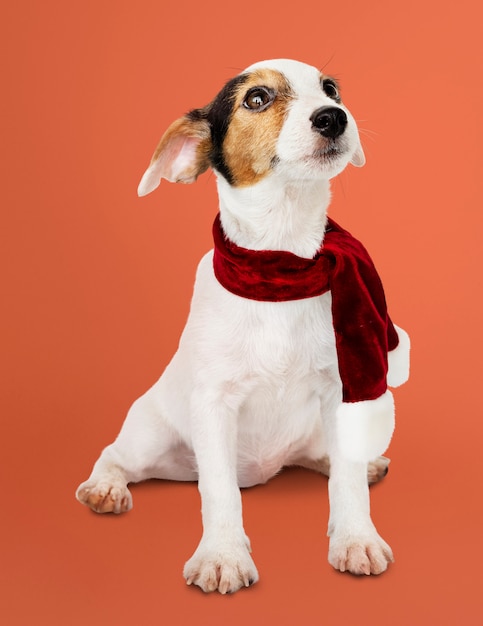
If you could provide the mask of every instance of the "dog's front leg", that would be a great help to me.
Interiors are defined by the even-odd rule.
[[[202,503],[203,536],[197,549],[184,568],[184,575],[188,584],[197,584],[205,593],[217,590],[221,593],[232,593],[244,586],[249,586],[258,580],[258,574],[250,553],[250,544],[243,527],[241,495],[237,480],[237,426],[238,408],[235,403],[229,401],[227,394],[193,393],[192,420],[192,435],[199,476],[199,487]]]
[[[369,489],[367,479],[367,464],[362,462],[354,462],[340,457],[337,453],[331,460],[329,485],[330,517],[328,534],[330,538],[329,553],[329,561],[336,569],[362,575],[379,574],[386,570],[389,563],[393,561],[393,557],[391,549],[388,545],[379,535],[370,517],[370,510]]]

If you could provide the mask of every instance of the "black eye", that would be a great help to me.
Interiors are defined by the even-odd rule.
[[[327,96],[337,101],[340,101],[339,91],[336,84],[331,80],[329,79],[325,79],[322,83],[322,87]]]
[[[264,87],[256,87],[249,90],[243,102],[243,106],[248,109],[254,111],[259,111],[263,110],[269,106],[272,102],[274,98],[273,92]]]

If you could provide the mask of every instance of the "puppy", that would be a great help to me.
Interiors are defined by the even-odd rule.
[[[329,475],[329,561],[336,569],[357,574],[380,574],[394,558],[390,548],[378,533],[370,517],[368,484],[384,476],[389,460],[380,456],[389,444],[394,426],[393,398],[386,385],[396,386],[408,379],[409,338],[403,330],[393,326],[384,309],[384,296],[372,270],[359,243],[326,216],[330,197],[329,181],[348,165],[362,166],[365,160],[354,118],[342,103],[337,82],[309,65],[289,60],[259,62],[228,82],[210,104],[175,121],[164,134],[138,188],[141,196],[152,192],[162,180],[191,183],[210,166],[214,170],[219,194],[219,213],[214,228],[215,250],[205,254],[198,267],[191,309],[178,350],[158,382],[132,405],[117,440],[102,451],[89,479],[78,487],[77,499],[98,513],[129,511],[133,502],[127,484],[153,478],[198,482],[202,505],[203,534],[197,549],[184,566],[184,578],[204,591],[233,592],[257,582],[258,574],[243,525],[240,488],[266,482],[285,466],[300,465]],[[359,295],[367,291],[361,281],[376,287],[374,318],[359,317]],[[340,240],[364,258],[349,277],[344,254],[338,251]],[[379,328],[376,340],[371,334],[373,325]]]

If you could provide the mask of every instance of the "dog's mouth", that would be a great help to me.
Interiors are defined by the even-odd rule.
[[[337,147],[330,147],[323,151],[322,156],[329,159],[334,158],[335,158],[341,155],[342,151]]]
[[[326,143],[326,145],[318,150],[317,151],[315,156],[320,159],[330,162],[336,160],[345,154],[346,150],[345,147],[338,142],[333,140]]]

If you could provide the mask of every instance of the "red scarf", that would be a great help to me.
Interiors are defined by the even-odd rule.
[[[387,352],[398,346],[398,335],[388,315],[382,284],[370,256],[360,242],[329,218],[322,246],[313,259],[306,259],[285,251],[256,251],[239,247],[225,237],[219,214],[214,221],[213,232],[215,248],[213,261],[215,276],[223,287],[239,296],[255,300],[276,302],[294,300],[318,296],[331,290],[333,323],[335,332],[339,371],[342,382],[344,403],[376,399],[387,390]]]

